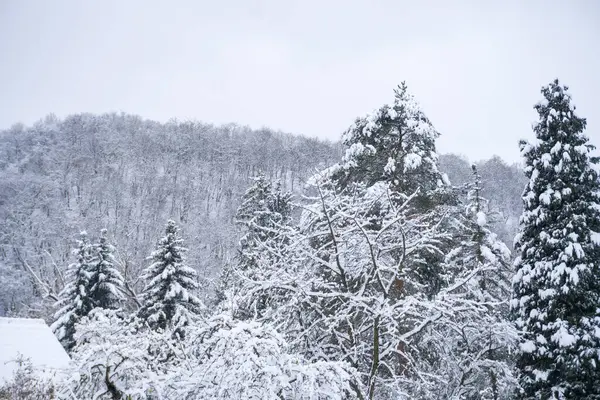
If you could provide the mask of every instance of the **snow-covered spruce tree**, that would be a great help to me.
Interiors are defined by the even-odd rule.
[[[515,298],[512,303],[516,316],[516,323],[523,335],[518,363],[522,376],[523,399],[600,399],[600,288],[600,187],[598,169],[599,159],[590,155],[594,149],[585,135],[586,120],[577,116],[566,87],[556,80],[541,90],[544,100],[535,106],[540,119],[534,128],[536,139],[533,143],[521,142],[521,149],[525,162],[525,173],[530,180],[523,194],[524,208],[520,223],[520,231],[515,241],[519,256],[516,262],[517,271],[514,277]]]
[[[246,192],[242,199],[242,203],[236,214],[236,222],[243,227],[245,233],[240,242],[242,257],[249,267],[251,266],[253,254],[259,242],[266,240],[276,235],[276,231],[278,227],[288,222],[291,216],[291,194],[282,191],[279,181],[274,189],[271,183],[267,181],[263,174],[257,177],[253,178],[254,183]]]
[[[113,255],[114,247],[108,242],[106,229],[102,229],[100,238],[98,243],[93,245],[92,252],[92,258],[90,269],[89,286],[90,284],[89,295],[94,307],[109,309],[116,309],[120,307],[124,297],[122,292],[124,284],[123,279],[120,273],[117,269],[115,260]]]
[[[147,283],[142,294],[143,305],[138,312],[138,316],[148,324],[150,328],[163,330],[172,329],[182,338],[185,334],[185,327],[195,320],[204,308],[203,302],[193,293],[198,289],[197,274],[195,270],[186,265],[183,253],[187,250],[182,246],[183,240],[179,235],[179,229],[174,221],[169,220],[166,227],[165,236],[158,241],[157,247],[150,257],[152,264],[146,268],[143,275]]]
[[[65,349],[70,351],[75,344],[74,340],[75,324],[77,323],[92,310],[94,306],[89,292],[90,288],[90,275],[92,259],[91,248],[86,231],[80,233],[80,238],[77,243],[77,248],[72,252],[77,256],[77,261],[69,266],[66,275],[67,283],[59,295],[59,299],[54,306],[58,309],[55,315],[56,320],[51,327],[57,337]]]
[[[242,203],[236,215],[236,221],[245,232],[240,241],[240,250],[234,264],[227,270],[224,285],[235,293],[246,291],[245,287],[247,279],[260,280],[276,272],[272,270],[279,264],[278,260],[285,259],[285,249],[291,233],[291,194],[282,190],[279,181],[275,187],[269,182],[261,175],[252,179],[254,183],[244,194]],[[260,313],[270,304],[269,298],[265,296],[256,296],[251,303],[241,304],[237,311],[240,318],[250,317],[256,312]]]
[[[511,399],[518,384],[514,371],[514,364],[511,360],[516,350],[517,333],[509,317],[509,305],[512,273],[510,251],[489,228],[488,222],[489,216],[487,202],[481,195],[481,178],[473,165],[474,182],[469,186],[468,203],[464,215],[459,219],[458,240],[457,246],[446,256],[446,269],[451,277],[449,283],[436,296],[436,305],[446,315],[434,324],[428,340],[418,345],[428,347],[437,347],[440,361],[435,367],[438,373],[442,373],[447,384],[439,386],[438,398],[474,399]]]

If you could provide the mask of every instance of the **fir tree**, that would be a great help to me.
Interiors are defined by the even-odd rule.
[[[240,250],[234,265],[226,269],[221,284],[220,293],[222,301],[225,297],[224,293],[227,287],[232,288],[235,293],[243,290],[244,279],[260,279],[272,273],[269,269],[274,267],[284,255],[284,249],[288,238],[291,219],[291,194],[281,189],[281,184],[277,182],[275,188],[266,179],[263,175],[253,178],[254,183],[246,192],[236,215],[236,222],[246,231],[240,241]],[[269,300],[266,296],[256,295],[256,301],[251,305],[242,305],[240,310],[244,316],[250,317],[251,310],[260,312],[268,306]]]
[[[291,215],[291,194],[282,191],[279,181],[274,189],[271,183],[267,181],[263,174],[257,177],[253,178],[254,184],[247,190],[242,199],[242,203],[236,214],[236,222],[244,228],[246,232],[240,241],[240,245],[243,252],[257,246],[256,245],[258,241],[265,240],[274,235],[273,230],[276,230],[278,226],[288,222]]]
[[[254,183],[247,189],[242,198],[242,202],[237,211],[235,217],[236,223],[248,226],[250,225],[251,220],[255,218],[255,213],[266,210],[267,206],[267,200],[271,191],[271,184],[262,173],[257,176],[250,179]]]
[[[93,306],[106,309],[115,309],[119,308],[124,298],[122,292],[124,285],[123,278],[117,269],[115,260],[113,255],[114,247],[108,242],[106,229],[102,229],[100,238],[98,243],[93,246],[93,258],[90,270],[90,288],[89,295],[92,301]]]
[[[185,264],[183,253],[187,250],[182,246],[183,240],[179,235],[179,229],[174,221],[169,220],[166,227],[165,236],[159,240],[156,250],[151,254],[150,259],[154,262],[146,268],[143,275],[146,281],[146,285],[142,294],[143,305],[138,314],[153,330],[159,330],[173,329],[180,337],[184,336],[185,326],[189,325],[203,309],[203,305],[200,299],[193,294],[198,288],[196,271]]]
[[[566,86],[562,86],[556,80],[541,90],[545,99],[535,106],[540,118],[534,129],[536,140],[532,145],[521,141],[521,150],[526,162],[525,171],[529,181],[523,195],[524,207],[520,230],[515,242],[520,255],[516,262],[517,272],[514,278],[515,297],[513,301],[517,326],[523,334],[518,365],[522,373],[523,399],[600,399],[600,262],[600,189],[597,158],[590,155],[594,149],[584,134],[586,120],[577,116]]]
[[[52,326],[52,329],[65,348],[69,351],[74,347],[75,343],[74,337],[75,329],[75,325],[92,310],[94,306],[89,292],[90,286],[90,272],[92,259],[91,248],[86,232],[81,232],[77,248],[73,251],[78,260],[69,266],[67,274],[68,281],[64,288],[59,295],[59,299],[55,305],[58,310],[55,315],[56,320]]]
[[[240,253],[238,257],[236,268],[240,271],[250,271],[256,263],[257,252],[264,243],[279,236],[280,229],[290,222],[291,212],[291,194],[282,191],[279,181],[274,189],[263,175],[253,178],[254,184],[248,188],[242,199],[242,203],[236,214],[236,222],[246,231],[240,240]]]

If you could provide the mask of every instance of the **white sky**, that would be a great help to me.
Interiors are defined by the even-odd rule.
[[[422,1],[283,0],[161,1],[136,0],[67,1],[0,0],[0,128],[7,128],[17,121],[30,124],[51,112],[61,117],[78,112],[123,111],[162,121],[172,117],[218,123],[234,122],[336,140],[356,117],[393,100],[393,87],[404,79],[442,136],[438,144],[438,151],[461,153],[476,161],[497,154],[510,161],[518,160],[518,139],[531,137],[531,123],[536,119],[532,106],[540,97],[539,88],[557,77],[569,85],[580,114],[588,118],[588,136],[600,147],[600,117],[597,97],[600,91],[600,2],[594,0]]]

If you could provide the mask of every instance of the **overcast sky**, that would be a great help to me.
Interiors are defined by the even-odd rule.
[[[234,122],[336,140],[355,118],[393,100],[393,88],[404,79],[442,135],[437,147],[440,152],[458,152],[476,161],[497,154],[510,161],[518,160],[517,140],[531,137],[531,123],[536,119],[532,105],[540,98],[539,88],[557,76],[570,87],[580,115],[588,117],[588,135],[600,146],[600,114],[598,110],[600,87],[600,1],[551,1],[375,1],[330,0],[214,1],[60,1],[0,0],[0,129],[9,127],[16,122],[32,123],[51,112],[61,117],[76,112],[123,111],[166,122],[171,117],[217,123]]]

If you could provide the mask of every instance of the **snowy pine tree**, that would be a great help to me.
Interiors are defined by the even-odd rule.
[[[74,337],[75,329],[75,325],[92,310],[94,306],[89,292],[90,288],[90,272],[92,259],[91,248],[86,232],[81,232],[78,242],[78,247],[73,251],[78,260],[69,266],[66,277],[67,283],[59,295],[59,299],[54,306],[59,309],[55,315],[56,319],[52,326],[52,329],[61,343],[67,350],[71,350],[75,344]]]
[[[341,164],[331,168],[332,177],[341,189],[351,189],[353,184],[363,184],[369,187],[382,182],[388,184],[397,205],[405,204],[406,199],[411,198],[407,205],[414,213],[422,215],[421,224],[441,224],[439,232],[448,232],[453,228],[447,225],[450,220],[442,217],[448,213],[448,208],[458,204],[458,194],[450,187],[448,177],[439,171],[435,141],[440,135],[423,111],[414,97],[407,91],[407,86],[403,83],[395,91],[394,105],[384,105],[370,115],[359,119],[343,134],[343,143],[348,147]],[[424,249],[422,262],[412,267],[422,283],[427,286],[426,290],[431,297],[443,286],[442,255],[452,247],[448,235],[436,245],[441,251],[431,252]],[[377,207],[373,207],[371,213],[375,227],[381,218]]]
[[[253,178],[254,183],[246,192],[236,215],[236,222],[246,231],[240,241],[240,250],[234,264],[226,270],[221,284],[223,289],[228,288],[232,289],[235,294],[245,290],[245,280],[250,279],[259,280],[268,276],[275,272],[274,269],[285,256],[285,245],[289,239],[291,216],[291,194],[282,190],[279,181],[275,187],[262,175]],[[269,297],[258,295],[253,298],[251,304],[240,305],[238,317],[250,317],[252,313],[262,311],[269,305]],[[226,297],[221,291],[222,300]]]
[[[142,294],[143,305],[137,314],[154,330],[159,330],[173,329],[181,338],[185,333],[185,327],[195,320],[204,307],[202,302],[193,292],[198,289],[197,274],[195,270],[186,265],[183,253],[187,250],[182,246],[183,240],[179,235],[179,229],[174,221],[169,220],[166,227],[165,236],[159,240],[157,248],[151,255],[152,264],[145,269],[143,276],[146,281],[146,285]]]
[[[522,373],[523,399],[600,399],[600,288],[600,191],[598,158],[592,156],[593,147],[584,134],[586,120],[577,116],[566,87],[556,80],[542,90],[544,100],[535,106],[540,119],[534,128],[536,139],[532,144],[521,142],[521,150],[526,162],[525,171],[529,181],[523,196],[525,210],[522,215],[520,232],[515,241],[520,254],[516,262],[517,271],[514,280],[516,324],[523,334],[518,365]]]
[[[117,269],[115,260],[113,255],[114,247],[108,242],[106,229],[102,229],[100,238],[98,243],[94,245],[92,251],[93,255],[93,259],[91,263],[89,284],[90,288],[89,295],[92,301],[93,306],[106,309],[116,309],[120,307],[121,303],[124,299],[122,292],[124,285],[123,278]]]
[[[342,167],[335,177],[344,186],[351,182],[362,182],[370,186],[384,178],[392,184],[394,190],[405,193],[412,193],[420,187],[423,194],[444,186],[444,178],[438,169],[438,159],[435,142],[439,135],[414,98],[407,90],[407,86],[403,82],[395,91],[394,105],[385,105],[366,117],[358,119],[343,135],[343,142],[348,148],[344,157]]]
[[[511,358],[516,346],[517,334],[509,318],[509,306],[512,270],[510,263],[510,251],[490,230],[487,200],[481,196],[481,178],[473,165],[474,182],[470,185],[466,210],[460,221],[457,238],[459,243],[446,257],[447,271],[450,276],[448,285],[437,295],[440,309],[444,309],[448,316],[447,324],[443,319],[435,328],[440,354],[446,353],[436,367],[444,371],[448,384],[439,391],[439,398],[481,399],[510,399],[517,385]]]
[[[244,228],[246,232],[240,241],[242,255],[248,258],[248,262],[251,263],[252,253],[258,243],[274,236],[278,227],[288,222],[291,216],[291,194],[281,191],[281,186],[279,181],[274,189],[271,183],[267,181],[263,174],[253,179],[254,184],[247,190],[242,199],[242,203],[236,214],[236,222]]]
[[[238,224],[249,225],[250,221],[255,217],[255,213],[266,209],[267,203],[267,199],[271,191],[271,184],[262,173],[251,179],[253,183],[245,192],[242,198],[242,202],[236,213],[235,219]]]
[[[509,299],[512,291],[511,280],[513,272],[510,263],[511,254],[507,246],[498,239],[496,234],[491,231],[490,225],[494,216],[490,211],[488,200],[481,195],[482,189],[481,178],[475,165],[473,165],[473,182],[469,185],[467,197],[468,204],[464,213],[459,220],[460,224],[459,230],[460,234],[458,238],[459,242],[457,248],[447,256],[447,260],[455,269],[454,274],[458,275],[466,272],[470,273],[481,268],[475,278],[479,292],[478,297],[484,298],[495,301],[503,301]],[[508,304],[505,304],[504,312],[508,312]]]

